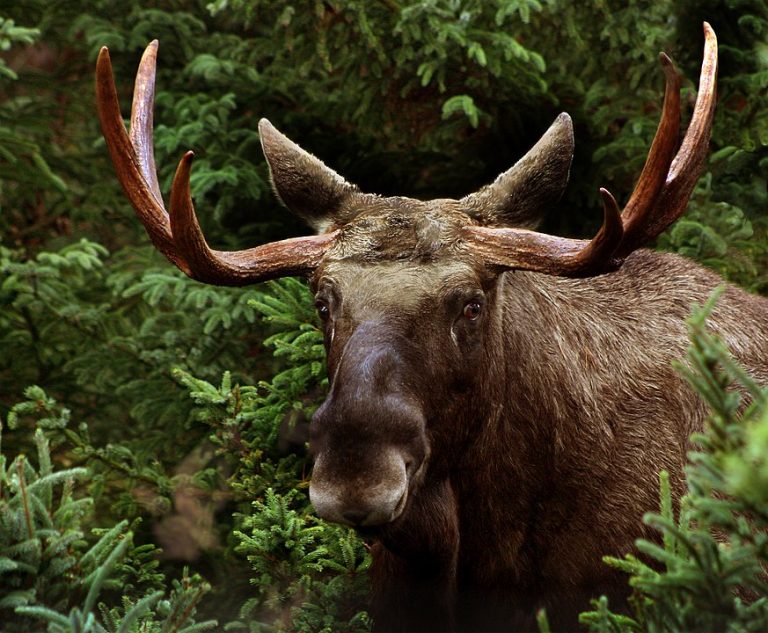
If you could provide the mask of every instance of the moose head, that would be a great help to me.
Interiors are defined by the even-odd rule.
[[[379,533],[398,556],[408,557],[407,541],[418,541],[418,552],[445,549],[444,592],[456,592],[457,574],[475,578],[476,584],[524,582],[511,557],[499,554],[483,571],[472,570],[457,548],[472,546],[473,513],[495,511],[480,499],[493,486],[510,486],[521,511],[533,517],[546,499],[559,499],[555,481],[545,496],[531,469],[550,449],[534,446],[533,435],[548,437],[532,420],[558,410],[550,381],[516,393],[513,378],[538,353],[542,364],[561,362],[550,348],[511,359],[527,329],[541,331],[541,323],[526,324],[525,301],[555,306],[563,295],[571,297],[569,311],[578,312],[600,285],[618,296],[632,291],[634,269],[652,275],[644,259],[633,268],[628,263],[639,248],[657,236],[681,215],[706,160],[715,104],[717,45],[713,30],[705,23],[704,57],[694,111],[684,139],[679,143],[680,77],[666,54],[659,57],[667,81],[661,119],[640,178],[622,212],[610,192],[600,189],[605,219],[593,240],[563,238],[534,231],[541,217],[561,196],[569,175],[574,140],[570,116],[562,113],[529,152],[491,184],[463,198],[425,201],[364,193],[276,130],[265,118],[259,122],[259,132],[276,194],[287,208],[307,222],[317,233],[232,253],[209,248],[198,224],[190,194],[191,151],[182,156],[165,209],[153,157],[153,107],[157,41],[147,47],[137,73],[129,133],[123,124],[107,49],[103,47],[97,63],[98,108],[104,134],[120,183],[157,249],[190,277],[209,284],[240,286],[294,274],[308,277],[325,337],[330,392],[310,423],[310,446],[316,458],[309,495],[320,517]],[[643,501],[632,500],[631,493],[617,497],[636,521],[650,494],[652,476],[643,472]],[[511,464],[503,482],[484,467],[467,467],[465,454]],[[635,534],[630,527],[610,531],[616,550],[631,542]],[[534,535],[527,526],[509,534],[521,553]],[[606,426],[597,413],[586,415],[579,434],[588,434],[589,424]],[[618,320],[611,316],[593,338],[609,337]],[[608,400],[643,398],[630,387]],[[547,291],[549,280],[560,278],[557,300]],[[518,450],[529,454],[516,460],[498,452]],[[545,569],[532,557],[524,569]],[[565,317],[565,310],[557,307],[551,323]],[[574,463],[599,445],[581,449]],[[435,523],[443,521],[442,536],[436,537]],[[588,562],[598,568],[600,550]],[[660,408],[659,425],[670,424]],[[412,539],[414,529],[428,535]],[[537,294],[525,290],[544,284]]]
[[[622,214],[612,194],[603,188],[604,224],[592,241],[561,238],[529,230],[560,197],[568,179],[574,141],[570,116],[562,113],[531,150],[493,183],[459,200],[440,199],[429,201],[365,194],[279,132],[264,118],[258,124],[275,191],[284,205],[318,232],[315,236],[285,240],[238,252],[214,251],[207,245],[197,221],[189,190],[192,151],[183,156],[173,182],[168,211],[164,207],[154,165],[152,130],[157,40],[147,47],[137,73],[129,135],[121,119],[107,48],[102,49],[97,66],[99,112],[113,162],[126,193],[157,248],[190,277],[211,284],[240,286],[288,275],[309,275],[325,334],[331,390],[311,424],[311,443],[316,461],[310,492],[313,505],[324,519],[370,527],[394,521],[403,511],[430,467],[430,457],[439,445],[456,448],[471,429],[445,423],[445,412],[467,399],[488,375],[488,346],[501,343],[493,338],[493,324],[503,318],[497,283],[503,271],[524,270],[570,277],[594,276],[617,268],[630,253],[660,233],[683,212],[706,157],[715,101],[716,43],[713,31],[706,25],[706,46],[697,102],[691,123],[678,152],[679,76],[667,55],[660,55],[667,83],[662,117],[646,165]]]

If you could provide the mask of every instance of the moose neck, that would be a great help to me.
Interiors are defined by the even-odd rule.
[[[452,439],[433,438],[427,479],[403,518],[382,530],[381,542],[392,557],[383,556],[377,566],[395,560],[411,573],[439,566],[447,579],[455,568],[455,581],[440,584],[441,597],[455,591],[468,627],[493,629],[495,622],[512,622],[509,612],[484,614],[490,603],[520,606],[528,615],[544,604],[568,617],[589,606],[588,598],[603,593],[620,601],[627,580],[601,562],[604,554],[620,556],[632,551],[637,536],[655,537],[642,523],[643,514],[658,507],[658,471],[667,469],[675,497],[684,490],[684,467],[691,433],[701,428],[706,408],[672,365],[684,357],[688,344],[686,321],[694,302],[703,303],[723,280],[684,258],[641,250],[630,256],[620,271],[587,279],[563,279],[535,273],[509,272],[499,277],[492,291],[482,358],[471,389],[453,393],[429,424],[435,434],[442,429],[454,429]],[[760,362],[768,352],[768,343],[762,333],[768,325],[764,302],[730,286],[710,319],[713,328],[760,381],[768,378]],[[574,598],[567,608],[561,601],[565,594]],[[519,629],[531,628],[529,622],[521,621]]]
[[[488,377],[479,383],[481,389],[495,390],[476,399],[494,405],[490,411],[469,411],[485,417],[479,421],[473,441],[458,456],[450,479],[459,513],[461,539],[460,572],[463,564],[474,586],[500,587],[505,581],[533,592],[536,585],[546,585],[546,570],[569,547],[564,535],[561,550],[555,545],[562,534],[591,530],[588,524],[574,526],[575,517],[613,518],[622,498],[631,498],[621,486],[622,472],[648,472],[643,501],[650,510],[657,505],[657,470],[663,467],[673,472],[673,488],[680,492],[688,436],[703,419],[703,406],[673,368],[672,361],[683,357],[688,342],[684,322],[693,301],[703,301],[718,281],[716,277],[676,258],[642,251],[630,257],[622,271],[589,279],[564,279],[534,273],[506,272],[498,281],[492,338],[488,345]],[[609,543],[597,537],[578,541],[583,553],[599,562],[603,553],[629,551],[633,541]],[[635,508],[623,514],[640,524],[641,510]],[[639,446],[655,469],[639,462]],[[658,284],[666,284],[667,295],[659,292]],[[679,281],[669,282],[674,271]]]

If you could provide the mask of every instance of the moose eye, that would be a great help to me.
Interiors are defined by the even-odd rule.
[[[480,303],[476,301],[470,301],[464,306],[463,313],[464,317],[469,320],[472,321],[476,320],[480,315],[482,307]]]
[[[315,306],[319,317],[322,321],[326,321],[330,314],[330,310],[328,304],[324,301],[319,299],[315,301]]]

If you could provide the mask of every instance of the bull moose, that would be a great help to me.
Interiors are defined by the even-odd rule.
[[[373,539],[374,617],[380,630],[518,630],[532,627],[534,610],[546,606],[553,627],[571,629],[589,597],[604,593],[619,604],[626,594],[626,577],[601,563],[601,555],[632,552],[637,536],[651,537],[640,518],[658,505],[658,471],[667,469],[676,495],[682,494],[689,436],[703,424],[705,405],[671,366],[687,349],[685,320],[693,303],[703,301],[723,279],[683,257],[641,249],[681,215],[705,163],[715,105],[718,42],[705,22],[703,62],[693,119],[679,143],[680,78],[668,56],[660,55],[667,82],[661,120],[638,183],[622,212],[610,192],[601,188],[605,221],[593,240],[566,239],[534,231],[541,217],[560,197],[568,178],[573,151],[572,123],[562,113],[529,152],[491,184],[461,199],[421,200],[365,194],[276,130],[265,118],[258,125],[275,192],[283,203],[318,233],[230,253],[209,248],[196,219],[189,187],[192,152],[183,155],[173,182],[167,212],[160,192],[153,157],[153,110],[157,41],[147,47],[137,73],[129,134],[121,117],[108,50],[102,48],[97,65],[98,108],[104,134],[120,183],[156,247],[188,276],[209,284],[240,286],[288,275],[308,276],[325,338],[330,392],[310,423],[310,446],[315,458],[309,497],[320,517],[355,527]],[[758,381],[768,382],[768,301],[728,285],[709,323]]]

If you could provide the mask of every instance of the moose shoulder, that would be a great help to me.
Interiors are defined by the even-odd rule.
[[[383,630],[518,630],[532,627],[534,610],[545,606],[555,627],[574,629],[577,613],[601,592],[620,602],[626,593],[626,579],[600,562],[603,554],[624,555],[644,532],[642,514],[657,507],[659,470],[669,470],[675,494],[681,494],[689,435],[703,424],[704,405],[671,367],[687,348],[685,320],[693,303],[704,301],[723,280],[686,259],[639,249],[681,215],[705,161],[714,110],[717,49],[714,31],[705,23],[705,50],[697,100],[688,130],[679,143],[679,78],[669,58],[661,56],[667,84],[661,121],[645,167],[623,212],[603,189],[604,224],[592,241],[559,238],[530,230],[565,188],[573,150],[571,119],[562,113],[531,151],[492,184],[460,200],[420,200],[364,194],[263,120],[258,126],[277,196],[319,233],[232,253],[210,250],[200,231],[188,190],[192,153],[181,158],[166,212],[155,173],[152,143],[152,113],[157,42],[148,46],[137,74],[130,135],[123,126],[107,51],[103,48],[97,66],[97,95],[102,126],[119,179],[154,244],[185,273],[207,283],[240,286],[286,275],[308,276],[325,336],[331,390],[312,421],[310,445],[316,459],[309,496],[320,517],[354,526],[374,539],[375,624]],[[756,379],[768,383],[768,301],[728,286],[710,322]]]

